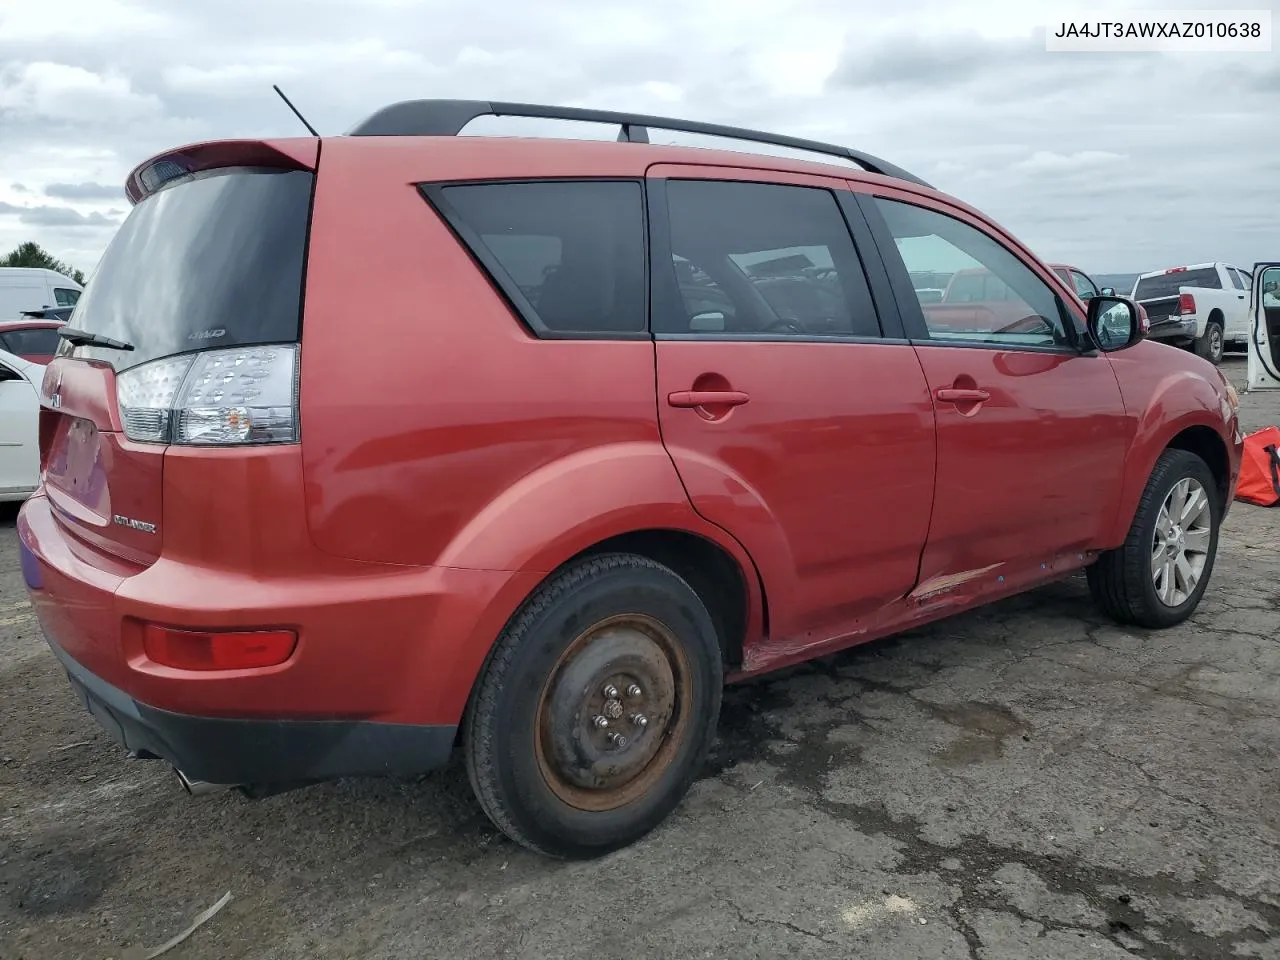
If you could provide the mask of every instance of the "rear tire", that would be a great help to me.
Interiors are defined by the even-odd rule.
[[[1194,353],[1216,365],[1220,364],[1223,358],[1224,348],[1224,334],[1222,325],[1218,321],[1210,320],[1207,324],[1204,334],[1194,342]]]
[[[1195,454],[1171,448],[1160,455],[1148,481],[1123,546],[1104,554],[1086,571],[1091,592],[1100,609],[1119,622],[1150,628],[1166,628],[1183,622],[1194,613],[1208,585],[1215,560],[1222,509],[1216,482],[1207,464]]]
[[[716,731],[723,686],[722,655],[713,622],[699,596],[671,569],[636,554],[606,554],[577,561],[545,582],[511,621],[496,644],[469,705],[464,738],[466,764],[475,795],[490,820],[512,840],[544,855],[566,858],[591,858],[631,844],[660,824],[682,800],[702,766]]]

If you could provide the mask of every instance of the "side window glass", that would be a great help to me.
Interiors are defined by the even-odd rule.
[[[80,297],[80,291],[67,288],[54,288],[54,295],[57,306],[74,306],[78,301]]]
[[[1098,291],[1090,279],[1082,274],[1078,272],[1073,271],[1071,275],[1075,290],[1082,300],[1087,300],[1098,295]]]
[[[494,184],[473,184],[445,187],[442,192],[449,213],[466,228],[465,238],[510,298],[526,313],[524,319],[535,332],[576,335],[642,333],[646,330],[645,244],[642,188],[638,182],[544,181]]]
[[[880,330],[863,268],[834,194],[822,188],[738,182],[674,180],[667,182],[673,272],[680,296],[671,308],[654,307],[654,332],[728,336],[765,334],[802,337],[847,336],[879,337]]]
[[[987,234],[953,217],[898,201],[875,198],[908,271],[950,272],[950,278],[940,303],[920,302],[931,338],[943,341],[970,341],[1014,346],[1065,347],[1073,345],[1067,326],[1071,322],[1064,303],[1044,281],[1009,250]]]
[[[1247,289],[1246,285],[1238,271],[1233,268],[1226,268],[1234,286],[1238,289],[1242,290]]]

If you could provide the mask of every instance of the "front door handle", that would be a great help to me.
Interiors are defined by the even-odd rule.
[[[990,392],[980,389],[956,388],[940,388],[934,392],[936,399],[942,402],[953,403],[981,403],[990,399]]]
[[[719,391],[692,390],[688,391],[671,392],[668,396],[669,405],[679,408],[691,408],[717,406],[738,406],[749,402],[749,394],[737,391]]]

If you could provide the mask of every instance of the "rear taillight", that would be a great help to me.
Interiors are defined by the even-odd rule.
[[[1193,294],[1181,293],[1179,299],[1179,313],[1182,315],[1192,315],[1196,313],[1196,306]]]
[[[223,445],[297,442],[298,438],[298,353],[296,345],[269,345],[194,353],[153,361],[117,375],[117,397],[123,429],[128,439],[143,442],[201,445]]]
[[[297,643],[297,635],[291,630],[217,632],[183,630],[148,623],[143,630],[143,645],[147,658],[157,664],[183,670],[229,670],[262,668],[279,665],[289,659]]]

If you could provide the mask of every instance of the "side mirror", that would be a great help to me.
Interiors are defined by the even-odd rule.
[[[1140,308],[1130,299],[1104,294],[1088,300],[1087,328],[1095,345],[1104,352],[1113,352],[1131,347],[1145,338],[1147,330],[1144,313],[1140,313]]]
[[[1115,296],[1116,292],[1114,288],[1109,286],[1107,287],[1102,287],[1100,291],[1101,295],[1111,297]]]

